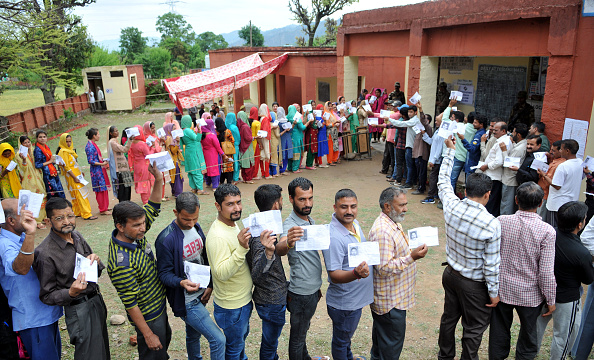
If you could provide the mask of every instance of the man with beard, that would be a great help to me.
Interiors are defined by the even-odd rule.
[[[278,254],[283,255],[287,253],[290,266],[290,280],[287,297],[287,309],[291,314],[290,319],[289,360],[310,359],[306,343],[306,336],[310,325],[311,319],[315,313],[317,304],[321,297],[320,289],[322,284],[321,274],[322,268],[319,251],[296,251],[294,243],[305,234],[301,226],[315,225],[314,220],[309,216],[313,206],[313,185],[311,181],[302,177],[297,177],[288,184],[289,199],[293,207],[293,211],[283,224],[284,232],[279,243],[276,248]]]
[[[73,277],[77,255],[79,254],[90,260],[92,265],[96,262],[99,277],[105,266],[79,232],[75,230],[76,226],[76,219],[70,201],[60,197],[55,197],[48,200],[46,206],[47,217],[45,221],[51,228],[49,234],[35,250],[35,258],[33,267],[39,278],[41,288],[39,296],[43,303],[52,306],[64,306],[65,320],[71,343],[75,346],[74,359],[110,359],[109,340],[106,323],[107,311],[97,283],[86,281],[84,272],[80,272],[75,280]]]
[[[252,302],[252,280],[246,258],[249,248],[250,235],[249,226],[240,231],[235,222],[240,220],[242,212],[241,191],[234,185],[226,183],[219,186],[214,193],[215,199],[215,206],[218,212],[218,216],[209,229],[206,241],[207,255],[210,261],[214,287],[214,317],[217,324],[224,332],[226,340],[225,359],[247,359],[245,352],[245,340],[249,333],[249,321],[253,307]]]
[[[427,246],[424,244],[412,250],[409,249],[409,242],[401,224],[407,209],[406,190],[400,188],[390,187],[381,192],[379,201],[382,212],[375,221],[369,233],[369,241],[375,241],[379,243],[380,253],[380,264],[375,266],[373,277],[374,301],[371,306],[373,321],[371,359],[398,359],[402,350],[405,337],[406,321],[406,311],[415,305],[414,291],[415,287],[416,267],[415,261],[425,256],[428,250]]]

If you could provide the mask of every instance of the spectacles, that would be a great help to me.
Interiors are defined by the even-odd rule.
[[[69,221],[71,221],[75,219],[77,217],[74,215],[67,215],[66,217],[62,216],[59,216],[52,219],[57,222],[61,222],[65,220],[66,218]]]

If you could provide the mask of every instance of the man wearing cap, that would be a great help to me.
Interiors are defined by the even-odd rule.
[[[529,127],[535,122],[534,107],[526,102],[527,98],[527,91],[519,91],[517,97],[517,103],[513,107],[510,115],[508,124],[508,128],[513,129],[516,123],[524,123]]]
[[[448,106],[449,102],[450,93],[447,89],[447,85],[444,81],[439,84],[436,101],[436,106],[437,110],[435,114],[437,117],[437,115],[442,113]]]
[[[403,104],[407,103],[406,102],[405,95],[400,89],[400,84],[399,82],[395,82],[395,90],[390,93],[388,99],[392,101],[399,101]]]

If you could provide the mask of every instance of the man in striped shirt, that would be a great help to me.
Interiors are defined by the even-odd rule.
[[[116,205],[113,210],[114,223],[116,228],[113,232],[109,246],[108,262],[107,269],[110,279],[125,307],[130,321],[134,324],[137,334],[139,359],[162,360],[168,359],[167,349],[171,338],[171,329],[168,323],[165,301],[165,287],[158,278],[155,258],[150,245],[144,235],[150,228],[155,218],[159,215],[163,181],[162,173],[154,165],[149,165],[149,171],[155,178],[154,186],[148,202],[142,207],[130,201],[125,201]]]
[[[454,142],[449,138],[445,140],[446,150],[440,171],[438,185],[440,198],[443,204],[447,242],[446,251],[448,265],[444,271],[442,281],[445,293],[444,312],[441,319],[438,343],[440,348],[438,356],[440,360],[449,360],[455,358],[455,332],[458,321],[462,318],[463,331],[461,359],[478,359],[478,353],[483,333],[489,324],[492,309],[498,302],[501,225],[485,208],[489,199],[492,181],[487,175],[480,173],[470,174],[466,180],[466,198],[461,200],[455,195],[450,178],[455,150]]]

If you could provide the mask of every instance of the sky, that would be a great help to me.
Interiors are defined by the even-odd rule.
[[[197,34],[210,30],[216,34],[228,33],[237,30],[250,22],[264,31],[289,25],[296,24],[288,8],[288,0],[231,0],[213,1],[179,0],[175,6],[176,12],[184,16],[187,22],[191,24]],[[121,29],[128,27],[138,27],[146,37],[161,37],[155,28],[157,17],[170,11],[170,7],[166,4],[166,0],[97,0],[94,4],[75,10],[75,14],[81,16],[94,40],[99,42],[119,39]],[[331,17],[337,18],[346,13],[365,10],[417,3],[423,0],[359,0],[359,2],[351,5],[336,13]],[[301,0],[305,4],[310,4],[309,0]]]

